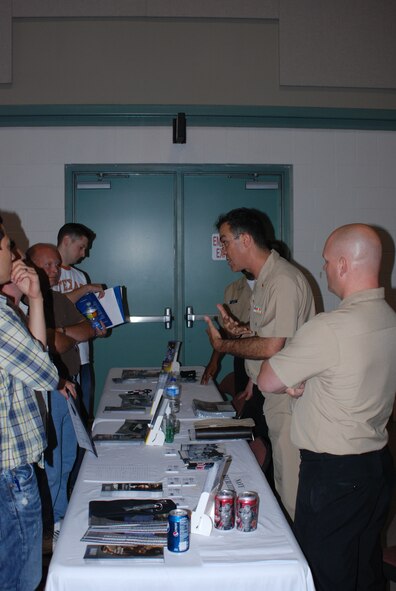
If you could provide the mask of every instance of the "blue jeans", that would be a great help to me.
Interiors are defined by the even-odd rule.
[[[49,396],[50,418],[50,422],[48,430],[48,446],[45,453],[45,469],[52,501],[54,521],[55,523],[65,516],[68,503],[67,492],[67,486],[70,473],[76,460],[77,446],[77,442],[66,399],[57,391],[52,391]]]
[[[42,529],[40,497],[33,465],[26,464],[11,470],[5,470],[0,473],[0,587],[1,591],[33,591],[38,585],[42,576]]]

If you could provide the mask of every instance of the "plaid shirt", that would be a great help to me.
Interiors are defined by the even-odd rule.
[[[5,297],[0,294],[0,470],[11,469],[27,463],[33,463],[38,461],[46,445],[45,433],[35,395],[34,390],[56,390],[58,383],[58,372],[50,360],[48,354],[42,350],[42,345],[33,338],[15,311],[9,306]]]

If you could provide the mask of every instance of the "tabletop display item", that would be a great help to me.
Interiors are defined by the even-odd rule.
[[[233,417],[236,415],[236,411],[231,402],[223,401],[216,402],[212,402],[194,399],[192,401],[192,406],[194,413],[196,417],[204,418],[223,417]]]
[[[171,499],[118,499],[109,501],[105,500],[94,500],[89,502],[89,527],[101,527],[106,526],[112,529],[126,529],[133,524],[135,531],[166,531],[168,515],[170,511],[176,508],[176,504]]]
[[[149,420],[131,420],[127,419],[115,433],[110,433],[106,434],[100,433],[96,434],[93,438],[93,442],[107,442],[105,443],[114,442],[144,442],[149,428]]]
[[[88,545],[83,559],[96,559],[137,560],[163,560],[163,547],[145,544],[141,544],[128,546],[109,544],[103,544],[99,545]]]

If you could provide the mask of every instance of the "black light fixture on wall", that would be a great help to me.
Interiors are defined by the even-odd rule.
[[[178,113],[176,118],[173,119],[173,143],[184,144],[186,143],[186,120],[185,113]]]

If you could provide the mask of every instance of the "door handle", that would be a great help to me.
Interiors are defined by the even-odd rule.
[[[129,323],[151,323],[160,322],[164,323],[165,329],[170,330],[172,326],[172,323],[175,317],[172,315],[172,311],[170,307],[166,307],[164,311],[164,316],[129,316]]]
[[[187,328],[192,328],[194,324],[195,321],[200,321],[204,320],[205,317],[208,317],[212,319],[216,319],[217,315],[206,314],[198,315],[194,314],[193,307],[191,306],[187,306],[186,309],[185,319]]]

